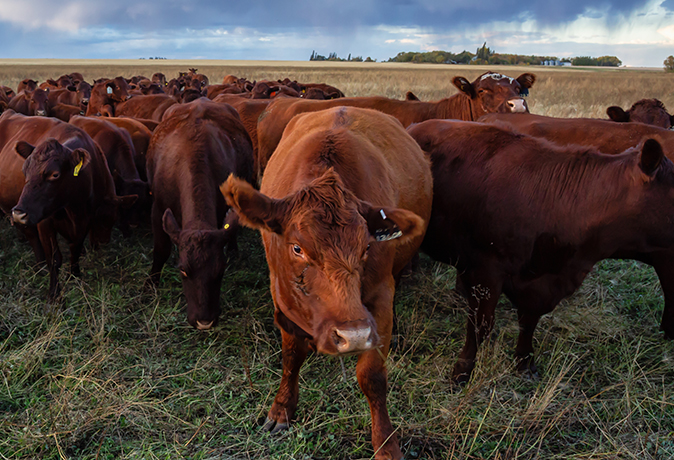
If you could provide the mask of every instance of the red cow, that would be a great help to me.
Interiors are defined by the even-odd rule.
[[[66,104],[57,104],[51,107],[51,116],[60,120],[68,122],[70,118],[76,115],[84,115],[85,112],[79,107]]]
[[[117,195],[121,196],[128,195],[135,195],[139,197],[131,208],[121,210],[119,217],[120,229],[126,238],[130,235],[130,226],[138,225],[149,212],[151,202],[148,183],[141,179],[137,169],[133,142],[129,133],[125,130],[107,121],[107,117],[93,117],[75,116],[70,119],[70,123],[84,130],[98,145],[102,150],[113,178]]]
[[[118,127],[126,130],[131,137],[134,148],[135,155],[134,160],[135,165],[141,180],[147,182],[146,162],[147,152],[152,134],[152,131],[143,122],[133,118],[123,117],[107,117],[106,121],[112,123]]]
[[[451,97],[435,102],[403,101],[379,97],[358,97],[321,101],[290,98],[276,98],[261,115],[258,124],[258,155],[256,159],[256,167],[260,176],[279,141],[287,124],[296,114],[316,111],[337,106],[354,106],[375,109],[394,116],[406,127],[413,123],[417,123],[429,119],[445,118],[450,119],[475,120],[486,113],[493,112],[509,113],[514,112],[528,112],[528,107],[522,96],[535,83],[535,75],[526,72],[515,79],[498,74],[487,72],[471,83],[462,77],[454,77],[453,82],[460,92]]]
[[[28,78],[23,80],[18,84],[17,90],[17,94],[25,90],[32,91],[38,88],[38,82],[34,80]]]
[[[9,102],[8,107],[18,113],[31,116],[50,116],[51,114],[49,98],[49,89],[45,90],[38,88],[32,91],[26,90],[21,92]]]
[[[115,116],[115,105],[126,101],[130,99],[128,83],[123,77],[117,77],[114,79],[104,79],[97,81],[91,91],[91,95],[86,113],[87,116],[99,115],[110,116]]]
[[[633,104],[629,110],[625,111],[620,107],[616,106],[612,106],[607,109],[607,113],[610,119],[617,122],[635,122],[648,124],[660,127],[666,129],[670,129],[674,123],[674,116],[668,113],[663,103],[657,99],[643,99]]]
[[[57,232],[65,237],[70,247],[70,261],[72,274],[79,275],[79,258],[86,235],[90,233],[93,245],[108,242],[118,206],[130,205],[137,197],[116,197],[110,173],[100,150],[88,135],[81,129],[53,118],[37,117],[27,117],[9,111],[0,117],[0,131],[3,135],[4,145],[0,153],[0,205],[5,213],[11,209],[14,222],[33,230],[28,235],[39,259],[44,255],[49,266],[50,277],[49,298],[54,299],[59,291],[58,272],[63,260],[56,240]],[[34,240],[39,234],[39,242]]]
[[[596,262],[628,250],[654,255],[674,246],[674,227],[670,224],[674,210],[674,165],[664,155],[659,142],[649,139],[620,155],[600,154],[593,147],[561,146],[495,126],[478,123],[438,120],[431,120],[411,127],[407,130],[431,158],[434,181],[433,211],[422,249],[434,258],[457,266],[457,284],[467,297],[469,308],[465,344],[453,369],[453,378],[459,382],[467,381],[474,366],[477,348],[493,327],[495,310],[500,294],[505,293],[518,310],[520,332],[516,352],[520,370],[536,373],[532,341],[535,328],[540,318],[577,289]]]
[[[165,94],[153,94],[155,95],[137,96],[125,102],[117,105],[115,109],[116,116],[128,116],[138,118],[153,120],[159,122],[161,121],[164,113],[168,108],[177,103],[175,99]]]
[[[275,320],[282,333],[283,375],[278,393],[268,415],[265,429],[275,432],[287,428],[297,407],[299,371],[310,349],[331,355],[360,354],[357,366],[358,382],[370,405],[372,420],[372,442],[378,459],[403,458],[385,404],[387,388],[385,363],[392,333],[395,278],[416,252],[422,240],[431,209],[432,184],[429,164],[424,154],[394,118],[376,111],[349,107],[339,107],[320,112],[298,116],[291,121],[262,181],[260,192],[241,180],[230,177],[221,189],[227,201],[237,212],[243,224],[261,230],[270,272],[271,291],[275,307]]]
[[[86,112],[92,88],[90,84],[86,82],[78,82],[76,86],[70,86],[66,88],[51,90],[48,95],[49,102],[52,107],[58,104],[66,104],[79,107],[82,110]]]
[[[224,246],[234,250],[237,225],[234,212],[222,228],[228,208],[218,188],[231,172],[249,180],[252,172],[252,148],[249,138],[234,109],[224,104],[217,104],[205,98],[182,105],[177,105],[170,116],[159,125],[153,134],[147,157],[147,169],[154,200],[152,211],[152,225],[154,240],[153,262],[150,274],[152,282],[158,283],[162,268],[171,254],[172,243],[178,247],[179,266],[186,300],[188,321],[192,326],[202,330],[211,328],[217,322],[220,311],[220,287],[225,268]]]

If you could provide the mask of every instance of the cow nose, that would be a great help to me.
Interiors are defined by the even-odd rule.
[[[202,322],[198,320],[197,323],[197,329],[200,330],[209,330],[212,326],[214,322],[212,321],[211,321],[207,323],[202,323]]]
[[[358,328],[341,329],[335,328],[333,331],[333,340],[338,352],[342,354],[365,351],[373,348],[375,344],[374,335],[370,327],[362,327]]]
[[[37,110],[36,112],[36,116],[46,116],[46,111],[42,110]]]
[[[28,224],[28,218],[27,213],[19,209],[15,208],[12,211],[12,217],[15,223],[23,224],[24,225]]]
[[[512,113],[522,113],[527,111],[527,107],[525,102],[523,99],[519,98],[517,99],[512,99],[507,102],[507,104],[509,108]]]

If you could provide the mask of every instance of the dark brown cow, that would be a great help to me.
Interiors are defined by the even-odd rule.
[[[610,119],[616,122],[634,122],[643,123],[660,127],[666,129],[670,129],[674,123],[674,116],[668,113],[663,103],[657,99],[643,99],[633,104],[629,110],[625,111],[620,107],[616,106],[612,106],[607,109],[607,113]]]
[[[167,83],[166,77],[163,73],[159,72],[152,74],[151,80],[152,82],[157,84],[161,87],[165,87]]]
[[[281,138],[284,128],[293,117],[300,113],[316,111],[337,106],[354,106],[375,109],[396,117],[405,127],[429,119],[458,119],[472,121],[489,112],[509,113],[514,112],[528,112],[528,107],[522,96],[535,83],[535,75],[526,72],[515,79],[491,72],[487,72],[471,83],[462,77],[454,77],[453,83],[461,91],[449,98],[435,102],[403,101],[379,97],[354,97],[323,101],[283,98],[275,99],[261,115],[258,124],[258,155],[256,159],[256,167],[260,176]]]
[[[49,91],[48,98],[51,106],[54,106],[58,104],[67,104],[73,106],[78,106],[82,110],[86,112],[92,88],[90,84],[86,82],[80,82],[76,85]]]
[[[235,84],[222,84],[220,85],[210,85],[206,87],[206,97],[210,99],[215,99],[218,95],[223,94],[240,94],[244,91]]]
[[[8,107],[18,113],[31,116],[50,116],[51,114],[49,98],[49,89],[45,90],[38,88],[33,91],[25,90],[21,92],[9,102]]]
[[[130,99],[128,83],[123,77],[117,77],[114,79],[104,79],[95,83],[91,91],[91,95],[86,113],[87,116],[99,115],[110,116],[116,116],[115,105],[126,101]]]
[[[123,209],[119,214],[120,229],[125,237],[130,236],[130,226],[138,225],[149,213],[151,202],[148,183],[141,179],[136,164],[136,155],[132,138],[127,131],[107,121],[107,117],[93,117],[75,116],[70,119],[70,123],[84,130],[98,145],[104,154],[115,185],[116,194],[120,196],[129,195],[136,195],[138,198],[134,204],[127,209]]]
[[[387,384],[385,362],[391,340],[395,278],[416,252],[421,242],[431,210],[432,183],[428,159],[394,118],[373,110],[340,107],[295,117],[289,124],[283,139],[266,172],[259,192],[243,181],[230,177],[221,189],[227,201],[238,213],[242,223],[261,231],[270,271],[271,290],[275,308],[275,320],[282,333],[283,375],[278,393],[268,415],[265,429],[275,432],[287,428],[297,407],[299,371],[310,349],[333,355],[358,354],[357,379],[370,405],[372,420],[372,442],[378,459],[403,458],[386,407]]]
[[[320,89],[324,94],[327,100],[328,99],[344,98],[345,96],[343,92],[337,88],[329,85],[320,83],[321,84],[311,83],[303,84],[299,84],[301,91],[307,91],[313,88]]]
[[[123,103],[117,105],[115,109],[116,116],[128,116],[138,118],[153,120],[159,122],[161,121],[164,113],[168,108],[177,103],[176,99],[164,94],[153,94],[155,95],[137,96]]]
[[[25,90],[32,91],[38,88],[38,82],[34,80],[27,78],[26,78],[19,83],[17,89],[17,94]]]
[[[118,127],[126,130],[131,137],[135,153],[134,162],[141,180],[148,182],[147,178],[146,165],[147,152],[151,138],[152,132],[142,121],[133,118],[125,117],[107,117],[106,121],[112,123]]]
[[[49,296],[53,299],[59,293],[58,272],[63,260],[56,240],[57,232],[65,237],[70,247],[70,261],[72,274],[79,275],[79,258],[85,237],[89,232],[93,245],[108,242],[119,204],[130,205],[137,197],[116,197],[110,173],[100,150],[88,135],[81,129],[53,118],[39,117],[28,117],[8,111],[0,117],[0,131],[3,135],[4,146],[0,152],[0,205],[5,213],[11,209],[14,222],[32,230],[28,235],[37,257],[44,256],[49,266],[50,278]],[[39,242],[34,241],[39,234]]]
[[[249,138],[234,109],[224,104],[217,104],[205,98],[186,104],[176,106],[171,116],[166,118],[154,131],[147,157],[147,168],[154,199],[152,210],[152,224],[154,240],[153,263],[150,273],[151,280],[157,284],[161,271],[171,253],[172,243],[178,247],[179,264],[187,306],[188,323],[199,329],[209,329],[217,322],[220,311],[220,287],[225,268],[224,245],[233,250],[236,246],[236,215],[231,213],[223,229],[223,224],[228,208],[218,188],[231,172],[250,180],[252,172],[252,148]]]
[[[51,107],[51,116],[60,120],[67,122],[71,119],[70,118],[76,115],[83,115],[86,113],[79,107],[66,104],[57,104]]]
[[[477,348],[493,327],[494,313],[500,294],[505,293],[517,308],[520,328],[516,352],[520,370],[535,373],[532,342],[534,330],[541,316],[553,310],[558,303],[577,289],[596,262],[624,251],[638,250],[645,254],[657,254],[674,246],[674,227],[670,224],[674,213],[674,165],[664,155],[660,144],[652,138],[618,156],[601,154],[591,147],[561,146],[492,125],[442,120],[432,120],[410,127],[408,131],[431,157],[434,180],[433,212],[422,249],[434,258],[457,266],[457,283],[466,295],[469,305],[465,344],[454,367],[453,378],[458,382],[467,381],[474,366]]]

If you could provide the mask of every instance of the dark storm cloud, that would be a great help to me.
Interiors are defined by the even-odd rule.
[[[544,24],[554,24],[570,21],[582,14],[592,15],[606,13],[611,17],[628,13],[645,4],[643,0],[619,0],[609,2],[605,0],[539,1],[526,3],[513,0],[492,0],[476,2],[461,2],[437,0],[421,1],[401,0],[329,1],[302,0],[274,2],[256,0],[250,1],[227,2],[199,0],[185,1],[149,1],[144,2],[121,0],[115,2],[93,0],[80,3],[87,25],[92,27],[101,26],[138,31],[175,29],[180,28],[250,27],[259,29],[309,27],[347,29],[357,26],[391,25],[396,26],[416,26],[447,29],[494,21],[510,21],[525,18],[534,19]],[[72,3],[66,0],[60,6],[66,6]],[[669,5],[674,0],[666,0]]]

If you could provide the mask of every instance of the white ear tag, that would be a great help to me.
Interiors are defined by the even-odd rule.
[[[107,94],[111,94],[113,93],[113,89],[109,86],[107,88]]]
[[[380,213],[381,217],[385,220],[387,219],[387,217],[383,209],[380,209]]]
[[[392,228],[385,228],[377,229],[374,236],[376,241],[387,241],[392,240],[398,238],[402,236],[402,232],[394,223]],[[383,209],[380,209],[380,214],[383,219],[387,221],[387,217]]]

